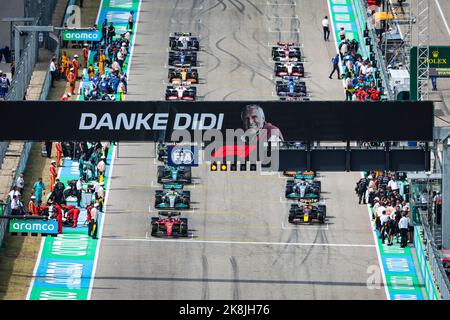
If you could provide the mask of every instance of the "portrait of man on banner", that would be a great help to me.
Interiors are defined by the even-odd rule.
[[[243,128],[250,139],[250,141],[266,141],[275,142],[284,141],[283,136],[279,128],[272,124],[266,121],[265,115],[263,110],[260,106],[255,104],[246,105],[241,113],[241,117],[243,124]]]

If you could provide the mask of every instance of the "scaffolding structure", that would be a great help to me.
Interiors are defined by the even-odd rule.
[[[428,84],[429,80],[429,65],[428,61],[429,57],[429,0],[417,0],[417,17],[418,39],[417,66],[417,95],[418,101],[423,101],[429,99],[429,88]]]
[[[390,27],[383,37],[381,46],[383,51],[383,55],[386,60],[386,64],[396,68],[400,63],[408,69],[409,69],[410,57],[410,51],[412,43],[412,28],[416,20],[412,12],[410,3],[402,2],[404,3],[398,2],[394,3],[393,0],[388,0],[383,3],[382,12],[386,12]]]

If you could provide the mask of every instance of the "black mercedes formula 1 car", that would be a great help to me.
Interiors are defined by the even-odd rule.
[[[158,217],[151,217],[151,226],[152,228],[151,235],[155,237],[188,237],[188,218],[180,218],[181,212],[158,212]]]
[[[196,87],[191,86],[187,84],[182,83],[182,84],[175,86],[167,86],[165,95],[165,99],[168,100],[184,100],[195,101],[197,92]]]
[[[304,178],[299,179],[288,180],[286,184],[285,193],[286,198],[291,199],[319,199],[321,191],[321,182],[314,180],[307,180]]]
[[[197,52],[193,51],[190,51],[181,50],[177,51],[171,51],[169,52],[168,65],[172,66],[179,65],[189,65],[193,67],[197,66]]]
[[[305,202],[301,202],[298,204],[292,204],[289,213],[288,219],[289,223],[297,224],[306,223],[311,223],[315,220],[322,224],[325,222],[326,216],[326,206],[317,202],[313,201],[307,201]]]
[[[175,68],[169,68],[168,75],[169,82],[173,84],[179,84],[183,82],[185,82],[193,84],[197,84],[198,82],[198,74],[197,70],[192,68],[188,65],[176,65]]]
[[[183,186],[180,184],[164,184],[163,187],[164,190],[155,190],[155,208],[160,209],[177,210],[186,209],[190,209],[190,191],[181,191]]]
[[[157,181],[159,183],[168,183],[189,184],[192,182],[192,178],[191,167],[185,167],[179,166],[175,167],[169,166],[158,166],[158,170]]]
[[[198,51],[199,49],[199,41],[198,37],[192,36],[192,33],[180,32],[175,32],[175,33],[169,36],[169,47],[173,50],[179,50],[181,49],[193,51]]]
[[[276,64],[275,62],[274,70],[275,76],[283,77],[284,76],[291,76],[304,77],[304,68],[303,63],[297,62],[277,62]]]

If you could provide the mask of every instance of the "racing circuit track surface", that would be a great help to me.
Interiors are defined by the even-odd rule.
[[[149,218],[157,213],[153,208],[154,192],[157,188],[153,143],[119,143],[118,156],[114,163],[106,216],[92,295],[92,299],[385,299],[384,289],[373,290],[367,289],[368,267],[379,265],[366,206],[358,206],[353,187],[360,173],[321,173],[323,195],[327,205],[327,225],[295,226],[287,224],[288,205],[283,196],[286,179],[277,175],[265,176],[255,172],[210,172],[207,164],[193,169],[195,185],[190,187],[193,210],[186,212],[192,235],[190,239],[174,240],[150,238]],[[333,42],[323,44],[320,20],[329,12],[325,1],[297,0],[295,6],[286,4],[291,0],[281,0],[279,5],[270,5],[266,0],[142,1],[129,83],[127,100],[161,100],[165,87],[168,37],[170,32],[187,30],[199,35],[203,51],[199,55],[201,84],[197,86],[199,95],[206,100],[272,100],[274,87],[272,76],[273,64],[270,60],[270,45],[278,40],[291,40],[304,42],[305,68],[309,78],[307,85],[314,100],[343,100],[344,96],[341,81],[328,79],[329,62],[335,50]]]

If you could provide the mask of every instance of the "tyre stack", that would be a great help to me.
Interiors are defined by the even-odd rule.
[[[300,101],[309,100],[305,82],[301,80],[305,75],[300,46],[296,45],[292,42],[277,42],[277,45],[272,47],[272,58],[275,63],[274,70],[274,74],[277,79],[275,83],[276,89],[276,95],[283,101]]]
[[[199,79],[197,67],[198,65],[197,54],[199,50],[199,39],[191,33],[181,32],[175,32],[169,36],[168,78],[169,84],[166,88],[165,99],[171,101],[197,101],[197,88],[192,84],[198,84]]]

